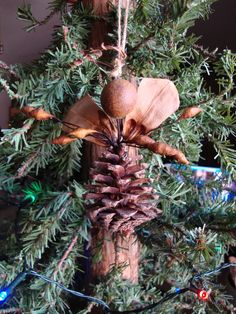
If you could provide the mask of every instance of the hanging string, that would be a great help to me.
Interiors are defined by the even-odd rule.
[[[117,31],[118,35],[117,46],[108,45],[104,45],[104,43],[103,42],[101,46],[102,50],[113,50],[117,51],[118,55],[118,57],[114,59],[114,64],[113,69],[110,73],[111,78],[117,78],[121,76],[122,74],[122,69],[125,64],[125,60],[127,56],[126,57],[125,48],[127,39],[128,21],[129,12],[130,6],[130,0],[126,0],[126,6],[124,20],[122,24],[122,0],[118,0],[118,29]],[[122,31],[122,27],[123,29],[123,34]]]
[[[126,6],[124,20],[122,24],[122,9],[121,11],[122,5],[122,0],[119,0],[118,3],[118,31],[117,29],[118,34],[117,47],[115,47],[110,45],[104,46],[106,45],[102,44],[102,49],[105,50],[115,50],[118,52],[118,56],[114,61],[114,67],[112,71],[110,72],[110,76],[113,78],[117,78],[121,76],[122,72],[122,69],[125,64],[126,55],[125,50],[126,42],[127,38],[128,20],[130,4],[130,0],[126,0]],[[122,27],[123,29],[123,34],[122,31]]]
[[[122,57],[121,56],[120,48],[121,46],[121,35],[122,37],[121,30],[121,1],[119,0],[118,7],[118,42],[117,46],[119,50],[118,53],[118,58]]]
[[[125,48],[127,37],[128,22],[129,10],[130,4],[130,0],[127,0],[126,8],[125,12],[124,23],[123,35],[122,46],[123,51],[125,52]]]

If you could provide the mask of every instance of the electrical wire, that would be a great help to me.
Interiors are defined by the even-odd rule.
[[[116,314],[125,314],[138,313],[146,311],[154,308],[158,306],[159,306],[167,301],[187,292],[188,291],[195,291],[191,288],[193,280],[196,280],[218,273],[222,270],[231,267],[236,267],[236,263],[226,263],[213,270],[207,271],[208,272],[198,274],[192,277],[189,282],[190,283],[190,287],[179,289],[176,292],[170,293],[166,295],[161,299],[157,302],[151,304],[144,307],[130,310],[123,311],[119,311],[111,310],[107,304],[103,301],[101,300],[81,293],[67,288],[61,284],[42,275],[34,271],[31,271],[28,273],[39,278],[47,282],[54,284],[63,290],[76,296],[82,298],[87,299],[88,301],[97,303],[99,305],[103,306],[105,313]]]
[[[25,270],[15,278],[15,280],[7,287],[14,287],[11,289],[15,289],[24,279],[20,277],[25,278],[25,275],[31,275],[51,284],[53,284],[62,290],[75,296],[86,300],[90,302],[93,302],[103,307],[104,313],[117,314],[123,314],[138,313],[146,311],[154,308],[158,306],[169,300],[174,298],[178,295],[183,294],[188,291],[192,291],[193,292],[198,293],[199,289],[194,286],[193,282],[208,276],[214,275],[220,272],[224,269],[231,267],[236,267],[236,263],[225,263],[218,267],[212,270],[203,273],[199,273],[193,276],[189,281],[189,287],[178,289],[174,292],[166,295],[157,302],[148,305],[144,307],[130,310],[123,311],[119,311],[111,310],[110,308],[104,301],[94,297],[86,295],[80,292],[73,290],[69,289],[60,283],[36,272],[36,271],[30,269],[27,270],[26,258],[25,260]],[[21,246],[21,241],[19,233],[19,217],[21,209],[25,205],[30,201],[24,200],[18,204],[18,209],[15,222],[15,234],[17,243]],[[22,280],[18,280],[18,276],[21,279]]]
[[[137,313],[152,309],[155,307],[156,307],[171,299],[175,298],[177,295],[182,294],[190,290],[189,288],[185,288],[178,290],[178,292],[175,292],[167,294],[167,295],[157,302],[154,303],[144,307],[136,309],[124,311],[115,311],[109,310],[111,311],[107,313],[116,314],[124,314]]]
[[[28,270],[28,274],[33,276],[36,277],[37,277],[46,282],[53,284],[59,288],[67,292],[80,298],[82,298],[88,300],[88,301],[96,303],[104,307],[104,309],[109,310],[110,310],[108,305],[103,301],[99,299],[86,295],[77,291],[66,288],[66,287],[58,282],[51,279],[32,270],[30,270],[29,272]]]
[[[216,274],[217,273],[224,269],[231,267],[236,267],[236,263],[225,263],[215,269],[208,271],[204,273],[200,273],[194,276],[190,279],[190,282],[193,282],[194,280],[201,279],[203,277],[205,277]]]
[[[138,313],[146,311],[154,308],[155,307],[159,306],[169,300],[174,298],[179,295],[188,292],[186,291],[191,291],[199,295],[199,292],[203,292],[207,294],[205,291],[196,288],[192,283],[195,279],[196,280],[219,273],[222,270],[231,267],[236,267],[236,263],[225,263],[215,269],[202,273],[197,274],[192,277],[189,282],[189,287],[178,289],[174,292],[166,295],[157,302],[148,305],[144,307],[130,310],[123,311],[119,311],[111,310],[110,308],[104,301],[94,297],[86,295],[80,292],[70,289],[69,289],[60,283],[36,272],[36,271],[30,269],[23,272],[18,275],[12,283],[7,286],[7,289],[11,292],[23,281],[25,280],[26,276],[30,275],[38,278],[48,283],[53,284],[62,290],[75,296],[86,300],[90,302],[93,302],[103,307],[104,313],[117,314],[123,314]],[[206,301],[206,297],[201,299]],[[4,289],[0,291],[1,293]]]

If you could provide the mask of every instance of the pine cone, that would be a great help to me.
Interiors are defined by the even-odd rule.
[[[128,157],[123,146],[116,152],[112,148],[104,153],[99,160],[95,162],[93,167],[90,172],[90,178],[93,183],[87,185],[88,192],[85,196],[88,206],[88,215],[94,225],[100,227],[101,226],[112,233],[120,233],[129,234],[133,232],[134,228],[145,222],[153,219],[162,212],[154,206],[153,202],[159,197],[154,193],[154,189],[149,185],[150,180],[144,177],[146,165],[142,163],[138,164],[137,162],[140,157],[132,159]]]

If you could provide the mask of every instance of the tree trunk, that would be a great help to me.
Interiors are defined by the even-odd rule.
[[[92,262],[91,268],[92,272],[91,276],[93,281],[95,281],[99,278],[106,275],[114,265],[122,268],[122,278],[131,281],[133,284],[138,282],[139,259],[140,251],[140,244],[135,233],[129,236],[117,235],[113,236],[108,232],[102,229],[98,230],[93,229],[91,234],[92,236],[91,246],[93,255],[99,250],[101,259],[97,262]],[[103,41],[106,45],[106,36],[108,31],[108,27],[104,21],[95,21],[91,32],[90,43],[90,48],[100,48]],[[83,167],[83,176],[88,179],[88,172],[94,161],[98,159],[105,148],[86,142],[85,153],[84,158],[86,166]],[[108,3],[112,2],[108,0],[84,0],[84,5],[92,5],[95,12],[99,15],[104,15],[109,11],[109,7]],[[129,148],[128,154],[130,157],[138,154],[138,150],[134,148]],[[122,0],[122,6],[126,7],[126,0]],[[113,0],[112,3],[117,4],[119,0]]]

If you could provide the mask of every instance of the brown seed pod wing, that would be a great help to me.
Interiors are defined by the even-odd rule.
[[[51,114],[45,111],[41,108],[39,108],[29,112],[29,116],[33,117],[35,119],[40,121],[44,120],[48,120],[53,118],[55,117]]]
[[[51,143],[54,144],[60,145],[64,145],[68,144],[77,140],[76,138],[72,138],[67,136],[61,136],[59,137],[58,137],[54,139],[53,139]]]
[[[95,133],[97,133],[97,131],[92,129],[78,128],[77,129],[69,133],[69,135],[74,136],[74,137],[82,139],[85,138],[85,137]]]
[[[21,108],[21,112],[22,112],[28,116],[29,117],[31,117],[39,121],[46,120],[48,120],[53,118],[55,117],[51,114],[47,112],[41,108],[35,108],[31,106],[23,106],[25,107]]]
[[[125,122],[125,127],[126,129],[126,124],[130,119],[134,119],[137,123],[137,124],[141,124],[146,128],[146,132],[150,131],[156,128],[179,108],[179,95],[174,83],[167,79],[162,79],[144,78],[141,82],[138,91],[138,96],[137,103],[133,111],[129,113],[126,117]]]
[[[64,119],[64,122],[67,122],[75,125],[82,128],[91,129],[97,129],[99,125],[99,108],[92,98],[88,95],[86,95],[75,103],[69,110],[67,114]],[[70,132],[71,131],[71,127],[63,126],[63,130],[66,132]]]
[[[162,142],[157,142],[148,136],[142,135],[135,137],[132,141],[132,143],[134,143],[140,146],[147,148],[153,152],[160,155],[170,157],[177,161],[178,162],[184,164],[189,164],[189,163],[184,154],[179,150],[175,148],[174,148],[167,144]]]
[[[140,135],[136,137],[132,140],[132,143],[134,143],[138,145],[139,146],[145,147],[146,148],[150,148],[151,146],[151,145],[155,144],[155,140],[154,140],[148,136],[144,135]]]
[[[165,143],[159,142],[157,142],[147,147],[155,153],[169,157],[173,158],[173,159],[182,164],[189,164],[189,162],[186,158],[184,154],[179,150],[175,148],[174,148],[169,145]]]
[[[202,112],[202,109],[200,107],[194,106],[193,107],[189,107],[185,109],[181,115],[178,120],[181,120],[195,117],[195,116],[201,112]]]

